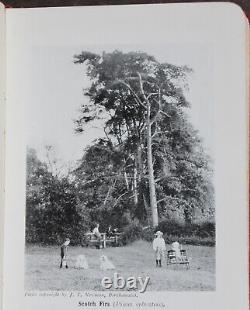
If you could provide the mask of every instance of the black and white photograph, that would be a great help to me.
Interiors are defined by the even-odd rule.
[[[56,8],[0,9],[0,23],[6,26],[5,46],[0,47],[0,54],[5,55],[6,74],[0,74],[0,110],[5,112],[0,128],[1,144],[4,156],[0,163],[4,168],[3,181],[0,185],[0,198],[4,201],[1,275],[2,287],[0,291],[4,310],[39,310],[112,309],[221,310],[247,309],[249,288],[248,243],[248,169],[249,31],[247,21],[241,9],[229,3],[113,5]]]
[[[88,290],[169,291],[215,291],[215,226],[215,203],[213,177],[213,82],[213,60],[211,49],[205,45],[122,45],[113,46],[52,47],[33,48],[30,54],[30,79],[34,81],[27,107],[26,199],[25,266],[25,290],[69,290],[84,291]]]

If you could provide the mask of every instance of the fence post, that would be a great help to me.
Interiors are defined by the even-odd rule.
[[[103,236],[103,247],[106,248],[106,233],[104,233]]]

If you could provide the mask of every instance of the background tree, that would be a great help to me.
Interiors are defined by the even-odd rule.
[[[159,63],[154,57],[141,52],[123,53],[119,51],[99,55],[87,52],[83,52],[75,57],[75,63],[85,64],[86,72],[92,82],[90,87],[85,90],[85,94],[91,101],[87,104],[82,106],[80,117],[76,122],[76,132],[82,132],[86,123],[100,118],[103,112],[108,112],[109,116],[105,124],[105,131],[107,139],[124,151],[123,159],[124,163],[134,162],[129,165],[123,165],[125,180],[128,185],[128,177],[132,180],[134,204],[138,206],[140,195],[143,199],[144,208],[151,217],[153,226],[158,225],[158,209],[165,210],[157,206],[157,196],[160,197],[158,204],[166,206],[166,201],[176,208],[181,206],[186,217],[186,220],[190,220],[193,209],[199,205],[200,210],[206,207],[198,202],[201,197],[202,187],[204,196],[208,196],[208,188],[204,184],[211,174],[208,157],[205,156],[199,137],[188,122],[184,109],[190,106],[184,95],[184,89],[186,85],[186,74],[190,72],[189,68],[176,66],[165,63]],[[199,178],[194,176],[199,173],[203,175]],[[194,184],[186,184],[192,179]],[[197,187],[200,181],[200,188]],[[193,166],[193,170],[189,167]],[[129,169],[132,165],[133,169]]]
[[[83,202],[85,210],[88,212],[92,223],[99,222],[101,225],[101,229],[105,229],[111,224],[120,227],[126,226],[133,217],[133,205],[130,198],[132,191],[128,186],[124,177],[123,164],[123,157],[120,151],[113,148],[109,141],[105,139],[100,139],[95,143],[86,149],[85,153],[78,167],[75,171],[75,179],[77,190],[78,190],[79,200]]]
[[[53,243],[60,243],[66,236],[71,238],[73,243],[79,242],[82,237],[83,232],[87,229],[87,213],[82,218],[82,214],[78,209],[78,200],[75,185],[65,177],[59,178],[50,172],[46,164],[41,162],[37,157],[35,150],[31,149],[27,149],[27,168],[26,201],[26,242]]]
[[[178,80],[185,80],[185,75],[188,70],[186,67],[180,67],[157,62],[155,58],[144,53],[124,53],[117,51],[111,53],[104,53],[100,55],[85,52],[75,57],[75,63],[85,63],[87,67],[87,74],[93,82],[85,94],[89,97],[92,104],[91,111],[88,106],[83,106],[82,114],[77,123],[77,131],[82,131],[82,124],[94,120],[104,107],[110,114],[110,119],[106,124],[109,130],[108,134],[115,136],[120,144],[123,136],[125,139],[132,138],[136,141],[137,154],[134,155],[139,165],[134,164],[136,169],[141,166],[141,159],[139,158],[142,151],[141,147],[143,143],[143,135],[146,131],[146,142],[143,147],[147,147],[147,162],[146,160],[149,184],[149,192],[152,222],[153,226],[157,226],[158,222],[158,216],[155,183],[152,150],[152,135],[157,134],[158,122],[169,121],[170,116],[167,111],[171,103],[175,102],[176,108],[184,107],[188,105],[184,97],[182,89],[175,83]],[[94,111],[94,114],[89,113]]]

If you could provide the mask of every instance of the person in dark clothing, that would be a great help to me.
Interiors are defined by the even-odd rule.
[[[114,231],[113,233],[112,227],[110,224],[106,232],[106,236],[109,238],[114,236]]]
[[[68,238],[66,238],[64,243],[62,244],[61,249],[61,259],[60,268],[61,268],[65,265],[66,268],[68,268],[67,261],[67,256],[68,246],[70,242],[70,239]]]

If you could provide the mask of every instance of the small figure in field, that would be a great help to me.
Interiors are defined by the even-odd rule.
[[[100,250],[101,246],[101,235],[99,231],[99,225],[98,222],[93,230],[93,233],[96,238],[98,241],[98,247]]]
[[[115,268],[114,264],[110,261],[106,255],[102,255],[100,258],[100,269],[103,270],[111,270],[115,269]]]
[[[166,249],[166,246],[165,241],[162,236],[163,236],[163,233],[161,231],[157,231],[155,235],[156,235],[156,237],[153,241],[153,249],[155,253],[156,263],[156,267],[162,267],[162,260],[164,257]]]
[[[68,246],[70,242],[70,239],[68,238],[66,238],[64,243],[62,244],[61,249],[61,260],[60,267],[61,269],[64,265],[67,269],[68,267],[67,262],[67,258]]]
[[[174,241],[176,242],[173,242],[171,246],[172,250],[176,251],[175,252],[175,256],[177,260],[181,260],[181,251],[180,253],[181,249],[181,247],[179,243],[180,242]]]
[[[87,260],[85,256],[86,255],[78,255],[76,259],[75,268],[80,269],[87,269],[89,268]]]
[[[114,233],[113,229],[112,231],[112,227],[110,224],[106,232],[106,235],[108,238],[113,237]]]

